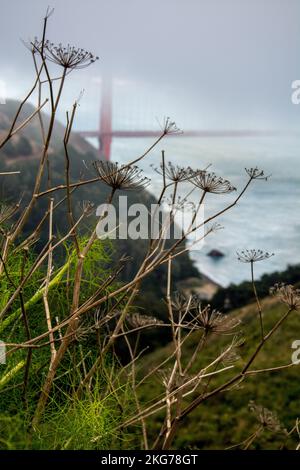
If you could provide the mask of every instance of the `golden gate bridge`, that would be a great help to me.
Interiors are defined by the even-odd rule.
[[[113,79],[109,76],[104,76],[101,81],[101,100],[99,122],[99,126],[98,130],[90,131],[78,131],[77,133],[84,138],[96,138],[98,142],[99,159],[111,160],[111,149],[113,138],[147,138],[151,137],[156,138],[161,135],[161,130],[147,130],[114,130],[112,123],[113,115],[112,111],[113,93]],[[197,137],[201,138],[214,137],[230,137],[234,138],[239,137],[253,137],[277,135],[279,132],[273,131],[244,129],[238,130],[221,130],[211,130],[185,130],[179,137]]]

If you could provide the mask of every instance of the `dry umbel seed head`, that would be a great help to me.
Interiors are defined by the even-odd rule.
[[[259,169],[258,167],[255,167],[251,168],[245,168],[245,170],[248,175],[251,179],[258,179],[267,181],[267,179],[271,176],[269,175],[265,175],[264,171]]]
[[[278,297],[280,301],[287,305],[290,309],[294,310],[298,310],[300,307],[300,289],[296,289],[294,286],[281,283],[282,284],[275,284],[270,290],[270,294]]]
[[[258,249],[259,250],[253,249],[249,249],[251,250],[246,249],[248,250],[242,250],[241,252],[237,252],[237,257],[238,261],[246,263],[253,263],[259,261],[265,260],[275,255],[273,254],[275,253],[263,252],[262,250]]]
[[[97,60],[100,58],[87,51],[81,48],[77,48],[68,44],[66,47],[61,44],[56,45],[48,40],[44,41],[44,42],[36,37],[29,44],[24,42],[25,46],[34,54],[39,53],[43,59],[46,59],[66,69],[72,70],[86,68]]]
[[[224,227],[220,224],[216,222],[214,223],[213,223],[205,229],[205,234],[207,235],[211,233],[214,233],[220,230],[224,229]]]
[[[66,47],[61,44],[56,45],[48,40],[44,43],[44,54],[47,59],[52,62],[56,64],[61,66],[66,69],[81,69],[87,67],[100,58],[87,51],[81,48],[74,47],[69,44]]]
[[[4,203],[1,203],[0,206],[0,224],[1,224],[12,216],[16,210],[16,206],[9,205]]]
[[[240,356],[235,349],[229,349],[231,350],[227,351],[223,354],[222,361],[223,365],[225,366],[232,365],[239,361],[241,357]]]
[[[178,196],[174,202],[172,197],[168,197],[162,200],[163,203],[167,205],[170,209],[170,210],[183,211],[190,212],[194,212],[196,207],[194,203],[194,202],[188,200],[184,197]]]
[[[272,432],[277,433],[282,433],[286,434],[287,430],[283,426],[278,417],[277,414],[264,407],[260,405],[255,404],[255,402],[251,400],[249,403],[249,410],[254,413],[256,418],[263,428],[267,429]]]
[[[189,323],[196,329],[202,329],[207,334],[211,333],[218,334],[230,334],[234,333],[235,328],[240,324],[239,320],[232,319],[228,317],[222,313],[214,309],[211,309],[210,305],[203,307],[198,303],[195,313],[191,313],[193,320]]]
[[[159,325],[165,324],[164,323],[155,317],[141,314],[139,313],[135,313],[130,315],[126,319],[129,324],[135,328]]]
[[[182,130],[178,128],[175,122],[170,119],[170,117],[166,117],[163,122],[164,123],[160,126],[162,129],[162,133],[165,135],[182,134]]]
[[[158,371],[158,375],[165,388],[170,392],[174,391],[175,390],[183,384],[185,380],[185,378],[180,375],[178,371],[174,374],[172,368],[167,368],[165,369],[159,369]],[[171,387],[169,386],[170,380],[170,379],[173,374],[173,378],[172,382]]]
[[[132,166],[124,165],[120,166],[116,163],[107,161],[96,161],[93,165],[100,179],[106,184],[115,190],[139,190],[143,189],[149,185],[150,181],[148,178],[143,176],[143,172],[136,166]]]
[[[236,336],[234,336],[231,343],[229,348],[227,347],[222,353],[222,362],[224,366],[229,365],[231,365],[235,363],[241,359],[239,352],[245,343],[245,338],[241,335],[240,331]]]
[[[151,165],[156,172],[161,175],[166,177],[168,179],[175,183],[181,182],[183,181],[187,181],[193,177],[194,173],[192,169],[188,166],[187,168],[176,165],[174,165],[170,162],[166,164],[161,163],[159,168],[156,168],[152,165]]]
[[[198,296],[191,296],[187,297],[183,294],[180,292],[175,292],[174,296],[173,296],[171,304],[172,304],[172,308],[177,312],[182,313],[193,310],[198,307],[199,301],[197,297]]]
[[[85,215],[89,216],[93,214],[94,205],[95,204],[89,201],[85,200],[80,203],[79,202],[79,207],[80,207]]]
[[[38,53],[42,55],[43,44],[42,40],[40,40],[36,37],[31,41],[30,42],[22,41],[26,48],[31,51],[33,55],[34,54]]]
[[[191,180],[194,185],[205,192],[216,194],[224,194],[229,193],[237,189],[227,180],[220,177],[213,173],[209,173],[205,171],[197,173]]]

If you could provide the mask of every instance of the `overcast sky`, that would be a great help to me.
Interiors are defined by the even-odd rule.
[[[299,128],[300,106],[293,105],[290,98],[292,81],[300,78],[300,0],[53,0],[49,5],[56,9],[49,22],[48,38],[55,42],[70,43],[90,50],[101,57],[98,63],[82,71],[76,71],[69,76],[68,92],[64,95],[63,107],[67,108],[77,96],[81,88],[85,88],[85,95],[82,102],[79,125],[90,129],[97,121],[100,96],[98,79],[105,69],[110,70],[123,88],[123,96],[134,102],[137,93],[147,95],[159,115],[164,108],[166,115],[175,110],[185,116],[189,113],[206,128]],[[6,83],[8,95],[20,98],[31,82],[33,75],[30,53],[25,49],[20,39],[28,40],[41,33],[42,19],[50,0],[1,0],[1,46],[0,79]]]

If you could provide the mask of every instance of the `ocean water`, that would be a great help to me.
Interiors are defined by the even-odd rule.
[[[178,165],[204,168],[211,163],[210,170],[223,177],[228,179],[240,190],[248,179],[244,168],[256,166],[264,170],[266,174],[271,175],[268,181],[253,181],[249,189],[236,206],[216,220],[225,228],[207,237],[202,249],[190,252],[200,271],[225,286],[232,282],[236,283],[249,279],[250,272],[249,265],[238,262],[235,251],[254,248],[276,253],[272,258],[255,264],[255,271],[257,278],[264,273],[285,269],[288,264],[300,263],[300,222],[299,218],[300,198],[300,137],[291,136],[232,138],[189,138],[181,136],[169,136],[154,149],[139,165],[152,180],[149,190],[157,196],[160,186],[160,177],[151,169],[150,164],[159,165],[161,156],[161,150],[165,149],[166,159]],[[112,160],[126,163],[141,154],[152,143],[152,139],[115,139],[112,148]],[[205,218],[231,203],[236,198],[236,192],[224,196],[207,194],[205,208]],[[206,254],[215,247],[226,255],[218,259],[213,259]],[[200,193],[193,193],[192,200],[196,203]],[[182,195],[189,189],[185,185],[182,188]]]

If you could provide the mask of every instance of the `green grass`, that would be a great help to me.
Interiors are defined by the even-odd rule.
[[[25,403],[22,399],[23,368],[16,371],[10,381],[6,381],[0,390],[0,450],[30,449],[47,450],[94,450],[117,449],[129,449],[133,446],[134,434],[126,429],[122,429],[122,424],[127,418],[134,405],[130,381],[121,378],[119,365],[109,354],[94,377],[92,389],[85,389],[79,397],[76,393],[80,372],[79,368],[72,369],[68,367],[65,373],[61,369],[62,375],[55,382],[48,405],[38,428],[32,429],[31,422],[37,399],[39,395],[38,382],[34,385],[32,378]],[[85,361],[86,367],[90,367],[93,361],[90,355]],[[112,391],[110,385],[111,377],[115,378],[115,385]],[[71,348],[70,355],[75,354]],[[34,376],[36,371],[32,371]]]
[[[120,431],[119,427],[126,409],[122,409],[119,403],[114,396],[108,396],[104,399],[101,398],[101,394],[96,390],[93,394],[85,399],[75,399],[70,397],[63,406],[46,416],[40,428],[34,433],[31,447],[35,449],[58,450],[101,450],[130,448],[131,444],[131,439],[130,435]],[[124,402],[124,390],[119,390],[120,398]]]
[[[103,400],[100,393],[94,390],[92,394],[82,399],[76,399],[70,396],[62,404],[56,403],[46,414],[38,429],[32,431],[28,414],[20,411],[14,416],[1,412],[0,417],[0,449],[12,450],[19,449],[50,450],[89,450],[126,449],[131,448],[132,435],[119,430],[123,419],[123,414],[127,412],[126,407],[122,408],[114,396],[108,396]],[[119,390],[119,399],[124,403],[125,390]]]
[[[117,392],[112,394],[109,387],[112,374],[118,374],[120,367],[113,357],[108,355],[93,379],[92,389],[85,392],[79,400],[74,393],[86,372],[93,364],[99,354],[98,335],[93,329],[89,334],[81,336],[71,344],[60,365],[52,388],[49,401],[39,429],[32,431],[31,423],[43,383],[48,372],[50,357],[49,345],[31,350],[30,372],[25,394],[24,390],[24,377],[29,350],[21,348],[8,355],[6,365],[0,365],[0,449],[101,449],[130,447],[130,440],[126,431],[117,431],[129,412],[128,408],[132,403],[129,380],[117,383]],[[62,321],[70,312],[74,280],[75,258],[73,251],[66,246],[66,262],[58,266],[49,289],[49,303],[54,325],[56,316]],[[110,273],[111,247],[108,243],[97,240],[90,250],[86,258],[82,276],[82,287],[80,301],[82,303],[99,288]],[[35,337],[47,330],[42,295],[41,281],[44,277],[45,266],[42,266],[34,275],[24,290],[23,296],[31,337]],[[17,296],[2,322],[1,338],[8,343],[21,343],[26,341],[19,298]],[[12,282],[8,282],[4,274],[1,279],[0,304],[2,308],[20,281],[20,270],[21,256],[9,257],[7,265]],[[83,332],[88,331],[95,321],[94,312],[82,320],[81,327]],[[32,256],[25,264],[25,272],[29,271],[34,261]],[[118,286],[117,281],[103,290],[103,295]],[[109,300],[102,308],[103,316],[110,307]],[[82,236],[80,243],[85,245],[87,238]],[[56,334],[57,346],[59,338]],[[66,331],[63,327],[62,334]]]

